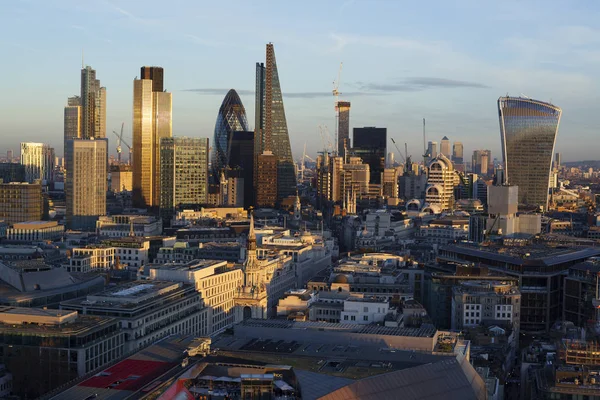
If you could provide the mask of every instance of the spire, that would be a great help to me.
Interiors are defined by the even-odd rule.
[[[256,250],[256,237],[255,233],[254,224],[253,214],[251,211],[250,216],[250,224],[248,238],[248,242],[247,247],[248,245],[248,250]]]

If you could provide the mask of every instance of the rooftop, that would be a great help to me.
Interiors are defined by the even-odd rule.
[[[159,264],[150,264],[147,266],[151,269],[156,269],[178,271],[196,271],[207,268],[211,267],[215,267],[226,266],[227,262],[222,260],[197,259],[187,262],[178,262]]]

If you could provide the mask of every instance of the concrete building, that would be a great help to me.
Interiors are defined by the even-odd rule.
[[[429,174],[428,173],[427,187],[425,191],[425,200],[428,208],[431,212],[436,214],[453,208],[454,198],[454,188],[459,182],[459,178],[450,160],[441,153],[431,161],[428,166]]]
[[[33,183],[38,180],[44,185],[54,181],[54,169],[55,153],[53,148],[46,144],[41,143],[23,142],[21,144],[21,163],[25,168],[25,181],[29,183]]]
[[[107,177],[108,139],[93,139],[89,140],[75,139],[67,141],[65,150],[66,156],[67,172],[65,185],[66,205],[66,224],[68,229],[91,231],[95,230],[95,223],[100,216],[106,215],[106,196],[108,189]]]
[[[25,166],[21,164],[17,163],[9,162],[0,162],[0,179],[2,179],[1,183],[20,182],[25,182]]]
[[[25,221],[27,222],[16,223],[12,225],[12,228],[8,228],[6,232],[6,236],[9,241],[23,242],[54,241],[60,239],[64,233],[64,226],[60,225],[55,221]]]
[[[113,215],[109,216],[101,216],[96,223],[96,231],[99,236],[115,238],[132,236],[143,237],[157,236],[161,234],[163,226],[161,220],[153,216],[135,215]]]
[[[69,264],[65,265],[65,267],[68,272],[76,272],[87,273],[96,270],[102,270],[107,271],[115,267],[116,262],[115,253],[115,248],[111,247],[87,247],[85,248],[76,248],[72,249],[72,255],[69,259]]]
[[[0,184],[0,219],[9,224],[13,224],[28,221],[33,221],[42,220],[44,213],[42,190],[42,186],[38,183],[33,184],[25,183],[18,183],[17,182]]]
[[[130,271],[131,277],[136,277],[141,267],[146,265],[151,261],[150,252],[151,241],[149,238],[135,237],[124,237],[120,238],[108,239],[103,241],[103,245],[114,248],[115,261]]]
[[[511,277],[517,278],[522,297],[521,322],[520,326],[523,331],[536,332],[548,331],[553,323],[561,316],[562,312],[560,301],[564,274],[572,266],[585,261],[591,257],[600,256],[600,249],[589,247],[562,248],[559,243],[552,243],[518,240],[513,246],[506,240],[503,245],[491,244],[484,246],[465,244],[458,244],[442,246],[437,257],[440,261],[476,263],[482,266],[486,266],[492,271]]]
[[[233,263],[241,263],[246,257],[246,251],[245,246],[238,242],[214,242],[200,243],[196,246],[192,246],[186,242],[177,242],[172,246],[160,248],[156,258],[156,263],[163,263],[176,262],[181,263],[189,262],[196,259],[204,259],[226,261]]]
[[[206,335],[211,335],[221,331],[233,325],[236,321],[234,309],[236,293],[243,284],[244,279],[242,270],[238,268],[228,268],[226,261],[202,260],[194,260],[187,263],[153,264],[144,267],[144,276],[152,280],[181,282],[193,285],[208,309]]]
[[[423,241],[430,244],[446,244],[468,239],[469,230],[469,219],[464,217],[456,216],[447,216],[445,217],[433,220],[429,224],[419,226],[417,237],[416,235],[417,240]]]
[[[285,293],[283,297],[279,299],[277,306],[277,317],[285,317],[292,316],[297,313],[306,315],[309,308],[318,298],[306,289],[294,289]]]
[[[366,297],[364,298],[350,297],[343,302],[343,311],[341,311],[340,318],[341,322],[345,323],[365,325],[376,323],[381,323],[390,310],[389,306],[389,302],[386,298]]]
[[[131,192],[133,189],[133,174],[131,165],[119,164],[121,165],[111,165],[110,168],[111,185],[110,188],[111,192],[115,193],[119,193],[124,191]]]
[[[117,320],[104,316],[80,316],[75,312],[49,309],[12,307],[0,306],[0,363],[4,364],[13,377],[13,393],[21,398],[36,398],[72,380],[85,375],[121,357],[124,353],[124,337]],[[35,360],[35,362],[23,362],[23,360]]]
[[[128,352],[147,346],[168,335],[192,335],[205,336],[209,334],[208,310],[193,286],[178,282],[154,281],[136,281],[113,287],[103,292],[87,296],[86,300],[76,299],[61,302],[60,306],[62,310],[76,311],[83,315],[96,315],[109,316],[119,321],[120,328],[124,335],[124,350]]]
[[[452,307],[452,330],[463,330],[469,327],[474,327],[482,324],[486,326],[496,325],[514,330],[518,336],[520,321],[521,295],[519,290],[514,283],[506,281],[473,280],[463,282],[453,288]]]
[[[525,214],[517,215],[518,209],[518,194],[519,188],[516,186],[496,186],[492,185],[488,187],[488,212],[489,216],[486,225],[486,229],[490,232],[503,236],[508,236],[520,233],[534,235],[541,233],[541,214]]]
[[[440,153],[444,155],[446,158],[450,159],[452,156],[450,141],[447,136],[444,136],[441,141],[440,144]]]

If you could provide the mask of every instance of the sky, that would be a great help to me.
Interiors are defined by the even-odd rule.
[[[159,65],[165,69],[165,88],[173,94],[173,135],[212,138],[218,109],[228,89],[237,89],[253,128],[255,62],[265,62],[265,43],[273,42],[294,158],[300,159],[305,146],[311,158],[326,146],[317,127],[326,126],[332,138],[335,131],[333,83],[343,62],[339,87],[340,99],[351,101],[350,125],[387,127],[389,151],[395,151],[390,137],[415,158],[423,154],[422,117],[427,121],[427,139],[439,142],[443,136],[463,143],[467,161],[475,148],[491,149],[493,158],[501,158],[497,105],[498,96],[523,95],[558,105],[563,111],[556,146],[565,161],[599,159],[600,89],[600,1],[513,0],[492,1],[468,0],[396,1],[388,0],[306,1],[91,0],[1,0],[0,11],[0,152],[11,148],[17,153],[21,141],[37,141],[52,144],[62,156],[63,110],[68,97],[79,93],[82,52],[85,64],[93,67],[107,92],[107,132],[111,148],[117,147],[112,132],[125,123],[125,139],[131,141],[132,85],[142,65]]]

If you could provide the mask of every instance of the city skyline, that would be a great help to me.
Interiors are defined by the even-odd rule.
[[[487,148],[500,155],[495,102],[499,95],[522,93],[541,100],[560,104],[565,113],[556,147],[566,161],[595,158],[594,148],[578,149],[578,145],[593,140],[600,118],[593,110],[599,81],[592,75],[598,62],[598,31],[593,28],[598,12],[597,6],[569,7],[551,1],[542,9],[531,4],[511,7],[462,1],[451,6],[440,5],[432,18],[418,5],[348,2],[341,5],[309,3],[307,8],[276,4],[266,8],[237,3],[240,17],[229,22],[233,28],[215,38],[215,23],[210,17],[224,12],[219,4],[187,4],[186,11],[174,10],[159,14],[153,7],[137,7],[135,1],[119,6],[108,3],[80,4],[68,1],[59,3],[24,1],[8,5],[0,18],[6,30],[31,25],[37,27],[17,38],[0,43],[7,57],[7,74],[14,77],[1,85],[8,94],[0,105],[6,111],[3,127],[8,134],[2,150],[16,150],[20,141],[39,141],[61,149],[64,99],[77,93],[82,47],[85,51],[85,63],[96,69],[108,91],[106,130],[114,130],[124,121],[126,139],[131,140],[131,100],[130,83],[141,65],[162,65],[170,74],[168,90],[174,94],[173,115],[175,135],[211,138],[220,101],[230,88],[237,89],[249,115],[253,115],[254,62],[261,57],[263,43],[271,41],[278,46],[279,76],[284,83],[284,97],[294,159],[299,159],[306,140],[308,153],[314,154],[323,147],[316,126],[326,124],[332,135],[336,128],[331,91],[340,61],[344,61],[340,89],[342,99],[352,101],[350,127],[383,126],[398,143],[406,142],[414,159],[422,151],[421,118],[427,118],[427,140],[438,141],[444,136],[464,143],[466,155],[478,148]],[[251,17],[261,20],[280,18],[273,28],[255,30],[241,23]],[[47,69],[44,77],[31,72],[41,61]],[[25,118],[23,109],[36,109],[38,118]],[[496,28],[501,25],[511,34],[498,37]],[[32,97],[32,89],[44,90],[45,96]],[[110,136],[109,150],[114,155],[115,141]],[[39,28],[54,32],[39,37]],[[385,22],[394,15],[396,19],[392,25]],[[194,64],[203,72],[195,75]],[[138,40],[150,34],[153,40]],[[373,24],[375,14],[381,23]],[[442,18],[444,14],[458,18]],[[202,24],[192,23],[201,18]]]

